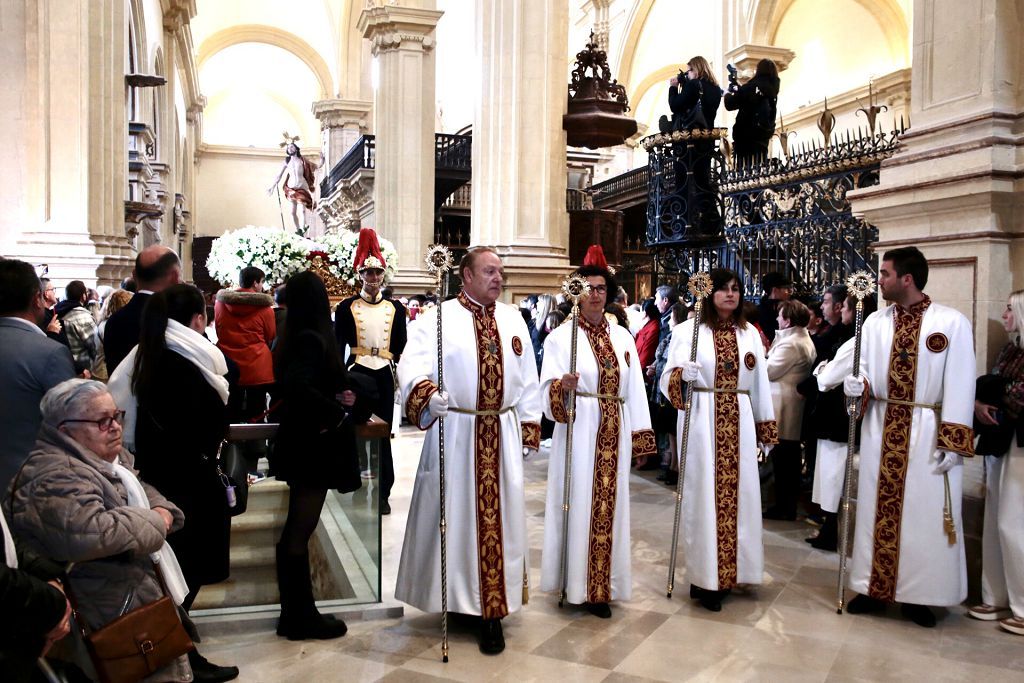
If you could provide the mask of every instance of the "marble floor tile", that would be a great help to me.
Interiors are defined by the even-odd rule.
[[[539,591],[548,452],[542,452],[524,463],[530,549],[530,600],[523,610],[502,621],[507,645],[505,653],[490,658],[479,653],[474,625],[452,619],[449,631],[450,662],[441,663],[440,617],[406,606],[404,618],[351,622],[346,637],[334,641],[293,643],[266,631],[203,638],[200,650],[215,663],[239,665],[241,683],[318,683],[322,681],[375,681],[421,683],[450,681],[650,683],[654,681],[901,681],[1024,680],[1024,639],[1002,632],[994,623],[970,620],[961,605],[944,611],[936,629],[923,629],[902,619],[895,608],[884,615],[835,615],[838,556],[812,549],[802,540],[814,532],[805,522],[765,522],[765,581],[759,586],[736,590],[723,603],[722,612],[710,613],[689,598],[682,547],[678,558],[673,599],[665,598],[674,510],[674,490],[654,480],[655,472],[632,472],[631,493],[633,594],[630,601],[614,603],[612,619],[600,620],[578,606],[558,607],[556,593]],[[395,581],[423,433],[407,429],[393,442],[397,480],[391,499],[393,514],[382,519],[382,596],[393,601]]]

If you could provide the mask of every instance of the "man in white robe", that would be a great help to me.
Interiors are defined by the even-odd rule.
[[[932,302],[924,293],[929,267],[921,252],[912,246],[885,252],[878,276],[882,295],[894,304],[869,316],[863,325],[861,376],[849,375],[843,383],[847,396],[868,396],[862,424],[856,529],[848,586],[859,594],[846,607],[851,614],[882,610],[887,603],[901,602],[903,615],[926,628],[937,622],[929,607],[959,604],[967,595],[967,579],[961,515],[962,487],[962,455],[973,456],[972,422],[974,398],[975,357],[970,322],[957,310]]]
[[[504,274],[500,258],[490,248],[472,248],[459,266],[464,286],[458,297],[440,304],[442,311],[445,392],[437,391],[436,308],[422,315],[409,329],[409,339],[397,370],[407,419],[427,432],[417,472],[396,585],[396,598],[427,612],[441,612],[440,520],[438,418],[445,417],[445,501],[447,533],[447,594],[449,611],[481,617],[480,648],[486,654],[497,654],[505,648],[500,619],[522,606],[528,563],[528,544],[523,483],[523,448],[538,449],[540,437],[540,401],[535,358],[528,329],[517,308],[496,301],[501,294]]]
[[[585,266],[578,272],[591,283],[590,294],[582,301],[577,343],[576,375],[569,374],[572,336],[572,322],[563,323],[546,338],[540,389],[546,414],[555,422],[548,473],[541,589],[549,591],[561,591],[565,450],[568,416],[567,393],[576,388],[571,467],[567,564],[567,602],[585,605],[589,612],[604,619],[611,616],[609,600],[629,600],[631,592],[629,485],[631,458],[657,453],[643,380],[644,368],[640,365],[634,341],[628,330],[605,319],[604,307],[617,288],[608,270],[595,266]]]

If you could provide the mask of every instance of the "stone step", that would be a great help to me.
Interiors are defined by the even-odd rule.
[[[248,547],[255,548],[273,548],[276,542],[285,521],[285,513],[273,510],[260,510],[248,510],[242,515],[232,518],[231,541],[231,549]]]
[[[220,583],[202,587],[194,604],[194,609],[204,609],[256,605],[272,605],[280,602],[276,577],[276,571],[273,559],[273,548],[271,548],[271,559],[269,563],[258,566],[248,566],[240,567],[235,565],[233,553],[230,579]]]
[[[281,512],[282,519],[287,510],[289,496],[287,483],[281,482],[269,477],[249,487],[248,501],[246,513],[258,511],[276,510]]]

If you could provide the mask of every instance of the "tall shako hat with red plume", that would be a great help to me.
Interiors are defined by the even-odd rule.
[[[359,240],[355,254],[354,267],[357,272],[362,272],[363,270],[371,268],[384,270],[387,266],[381,251],[375,230],[371,228],[361,228],[359,235]]]
[[[591,244],[587,251],[582,264],[584,266],[596,266],[606,270],[610,270],[604,253],[602,247],[596,244]]]

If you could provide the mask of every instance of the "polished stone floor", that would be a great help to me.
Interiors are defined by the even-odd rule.
[[[450,629],[450,663],[440,663],[440,618],[408,607],[402,619],[349,622],[349,634],[337,641],[292,643],[265,631],[205,638],[200,650],[214,662],[238,665],[245,682],[396,681],[604,681],[608,682],[708,680],[823,681],[981,681],[1024,680],[1024,639],[1000,631],[996,625],[968,619],[962,606],[943,614],[936,629],[922,629],[893,615],[859,616],[834,614],[837,556],[811,549],[803,540],[811,528],[802,523],[767,522],[764,537],[766,561],[765,583],[748,594],[729,597],[718,614],[707,612],[688,599],[686,578],[680,568],[673,600],[664,597],[674,501],[670,491],[649,472],[634,473],[631,483],[634,596],[630,603],[613,605],[613,618],[603,621],[575,608],[558,609],[556,596],[534,591],[524,610],[503,620],[508,649],[496,658],[479,654],[473,631],[455,624]],[[422,435],[405,429],[394,444],[398,480],[391,500],[393,514],[384,520],[382,551],[385,601],[393,601],[394,583]],[[526,462],[532,585],[539,585],[547,453],[543,451]]]

